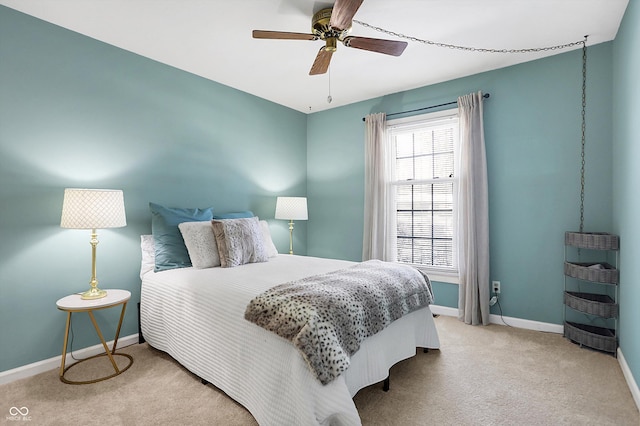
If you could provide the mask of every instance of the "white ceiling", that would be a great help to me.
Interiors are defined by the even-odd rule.
[[[480,53],[441,48],[411,41],[401,58],[340,46],[333,56],[329,74],[309,76],[309,70],[323,41],[275,40],[252,39],[251,30],[256,29],[310,33],[311,15],[319,9],[332,5],[334,1],[289,0],[0,0],[0,4],[138,54],[306,113],[318,111],[519,63],[563,52],[567,50],[525,54]],[[629,0],[365,0],[354,19],[398,33],[424,40],[481,48],[516,49],[550,46],[580,41],[588,34],[588,46],[614,39]],[[379,38],[395,38],[353,23],[352,35]],[[326,101],[330,92],[332,103]]]

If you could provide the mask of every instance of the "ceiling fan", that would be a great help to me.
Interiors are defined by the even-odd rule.
[[[317,40],[325,40],[325,45],[319,51],[309,73],[311,75],[324,74],[328,70],[332,55],[336,50],[338,41],[342,42],[345,46],[395,56],[400,56],[407,46],[407,42],[351,36],[347,35],[351,28],[353,17],[364,0],[337,0],[332,8],[325,8],[315,13],[312,18],[312,34],[303,33],[257,30],[253,30],[253,38],[262,39]]]

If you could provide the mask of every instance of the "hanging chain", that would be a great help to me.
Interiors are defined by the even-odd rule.
[[[425,40],[395,32],[371,25],[362,21],[355,20],[351,21],[353,22],[367,28],[392,36],[415,42],[438,47],[474,52],[487,53],[504,53],[508,54],[527,53],[532,53],[548,51],[560,50],[577,46],[586,42],[586,36],[584,41],[579,41],[558,45],[543,47],[516,49],[503,49],[483,48],[471,47]]]
[[[581,116],[582,120],[581,131],[581,177],[580,208],[580,226],[579,231],[582,233],[584,229],[584,209],[585,187],[585,152],[586,130],[586,90],[587,68],[587,49],[586,42],[587,36],[585,36],[582,49],[582,107]]]

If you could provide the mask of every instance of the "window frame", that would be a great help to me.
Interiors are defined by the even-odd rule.
[[[457,244],[458,237],[457,214],[458,204],[457,199],[459,184],[459,166],[460,152],[459,117],[458,108],[445,110],[396,119],[388,120],[386,124],[386,130],[388,141],[392,151],[387,160],[390,162],[393,173],[389,181],[391,193],[396,194],[396,187],[402,185],[429,184],[449,181],[453,183],[452,217],[453,215],[452,256],[452,267],[441,267],[396,261],[414,266],[427,273],[432,280],[451,283],[458,283]],[[452,177],[399,181],[396,177],[396,146],[394,137],[398,132],[428,127],[433,129],[444,125],[455,128],[454,143],[454,172]],[[398,211],[395,196],[390,197],[393,201],[388,207],[391,214],[397,217]],[[394,238],[398,238],[396,233]]]

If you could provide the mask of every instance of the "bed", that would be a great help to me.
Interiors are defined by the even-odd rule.
[[[183,267],[158,271],[142,269],[140,324],[142,334],[149,345],[170,355],[192,373],[216,386],[247,409],[260,425],[360,425],[360,419],[352,398],[361,388],[387,379],[391,365],[416,354],[416,348],[439,348],[439,341],[432,314],[428,306],[416,310],[396,320],[384,329],[363,341],[358,351],[351,356],[349,368],[329,383],[322,385],[298,350],[287,340],[245,319],[245,312],[249,303],[257,296],[279,284],[350,267],[355,262],[284,254],[270,253],[268,261],[242,264],[235,267]]]

